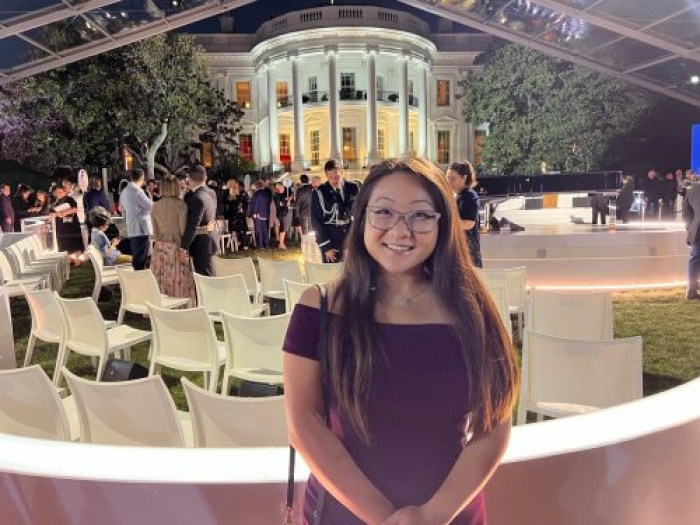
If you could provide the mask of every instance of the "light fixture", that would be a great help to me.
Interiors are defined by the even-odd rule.
[[[694,85],[696,85],[700,83],[700,76],[698,75],[692,75],[690,78],[690,83]]]

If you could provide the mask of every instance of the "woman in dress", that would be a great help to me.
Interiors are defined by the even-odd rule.
[[[483,488],[499,463],[509,439],[511,411],[516,397],[518,376],[513,348],[489,294],[476,276],[451,190],[439,169],[422,159],[388,160],[372,168],[355,202],[354,218],[346,244],[346,270],[339,280],[328,285],[327,345],[318,345],[321,297],[316,287],[307,290],[294,310],[284,344],[285,395],[290,441],[313,471],[305,492],[303,524],[361,525],[485,525]],[[320,351],[327,352],[325,371],[319,362]],[[324,423],[326,400],[329,408],[329,427]]]
[[[32,204],[31,195],[31,188],[23,184],[20,184],[12,200],[12,205],[14,210],[15,222],[14,228],[16,232],[22,232],[21,223],[22,220],[33,216],[41,209]]]
[[[185,203],[180,197],[180,183],[173,175],[168,175],[162,179],[160,186],[160,200],[154,203],[151,216],[154,242],[150,268],[156,277],[161,293],[174,297],[189,297],[192,307],[195,303],[195,291],[192,272],[189,257],[186,253],[181,253],[180,244],[185,229],[187,217],[187,207]]]
[[[249,201],[248,196],[241,183],[234,179],[229,179],[226,184],[227,188],[223,194],[223,210],[224,216],[228,223],[228,231],[236,234],[239,243],[242,248],[247,248],[247,226],[246,217]]]
[[[480,247],[479,198],[473,187],[476,183],[475,170],[469,161],[460,161],[450,164],[446,174],[448,183],[456,196],[460,227],[465,233],[472,261],[475,267],[483,267]]]
[[[53,191],[54,201],[51,214],[55,221],[56,235],[58,247],[59,251],[64,251],[68,253],[71,264],[78,266],[82,264],[83,260],[84,242],[80,222],[78,218],[78,204],[72,197],[68,195],[66,187],[58,184]]]

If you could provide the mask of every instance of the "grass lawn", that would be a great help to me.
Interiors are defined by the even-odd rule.
[[[644,393],[649,396],[700,376],[700,354],[698,347],[700,340],[700,302],[686,302],[682,289],[614,293],[615,337],[642,336],[644,340]],[[28,307],[24,298],[13,298],[11,302],[11,307],[17,359],[19,366],[23,363],[31,321]],[[60,294],[66,297],[83,297],[91,295],[93,284],[93,271],[88,264],[72,270],[71,277]],[[55,363],[57,346],[38,341],[34,351],[32,363],[39,363],[51,376]],[[163,370],[163,378],[179,408],[186,408],[186,403],[179,379],[183,372]],[[240,252],[229,256],[235,257],[252,256],[256,258],[259,252],[265,258],[286,259],[301,258],[301,251],[293,248],[286,251],[267,249],[264,253],[253,250]],[[95,373],[91,365],[90,359],[71,352],[68,364],[69,369],[81,376],[93,378]],[[119,292],[117,287],[113,299],[98,304],[105,319],[116,319],[119,305]],[[148,344],[142,344],[132,348],[132,358],[147,367]],[[150,321],[128,312],[124,322],[139,328],[150,329]],[[202,385],[202,374],[183,373],[197,384]]]

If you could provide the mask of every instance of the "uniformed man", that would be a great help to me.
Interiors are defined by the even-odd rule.
[[[324,262],[329,263],[341,262],[343,246],[352,219],[351,215],[353,203],[358,192],[358,187],[355,183],[343,180],[340,163],[334,159],[329,159],[323,167],[328,180],[315,189],[312,196],[311,217],[317,243],[322,254]]]

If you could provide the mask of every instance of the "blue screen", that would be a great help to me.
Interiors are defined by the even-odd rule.
[[[700,174],[700,124],[692,125],[691,162],[691,168],[695,174]]]

